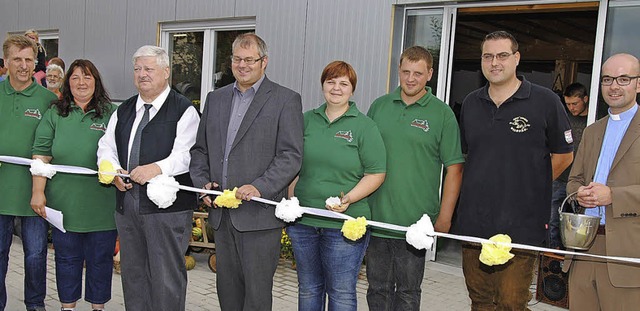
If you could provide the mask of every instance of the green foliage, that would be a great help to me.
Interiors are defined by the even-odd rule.
[[[294,260],[293,261],[295,262],[291,240],[287,234],[286,233],[284,229],[282,230],[281,243],[281,258]]]

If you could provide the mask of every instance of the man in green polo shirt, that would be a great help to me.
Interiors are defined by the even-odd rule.
[[[25,295],[24,300],[27,310],[44,310],[44,300],[46,292],[46,267],[48,222],[34,213],[30,206],[32,178],[27,166],[3,163],[0,167],[0,276],[2,280],[0,287],[0,310],[5,310],[7,299],[5,281],[8,264],[9,252],[13,237],[13,223],[16,216],[21,222],[21,234],[24,253],[25,280],[24,278]],[[51,102],[56,99],[55,95],[37,83],[32,79],[37,51],[35,43],[23,36],[11,36],[4,41],[3,46],[5,65],[9,71],[8,79],[0,83],[0,145],[0,155],[21,157],[30,159],[35,130]]]
[[[367,114],[377,123],[387,150],[387,173],[385,182],[369,199],[373,220],[405,226],[415,223],[425,213],[431,217],[436,231],[448,232],[460,188],[464,158],[461,152],[459,129],[453,112],[450,107],[434,96],[426,85],[433,73],[433,57],[424,47],[415,46],[405,50],[401,56],[399,70],[400,86],[393,92],[376,99]],[[421,287],[425,264],[425,250],[417,250],[405,242],[403,233],[374,229],[366,255],[368,284],[367,299],[370,310],[420,310]],[[441,200],[439,194],[441,171],[444,165],[446,172]]]

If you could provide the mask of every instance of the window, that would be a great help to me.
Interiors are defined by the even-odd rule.
[[[606,22],[602,60],[603,64],[606,59],[615,54],[624,52],[633,55],[640,55],[640,44],[637,39],[637,31],[639,23],[637,18],[640,13],[640,1],[615,1],[610,3],[609,9]],[[600,94],[597,106],[596,115],[596,120],[607,114],[608,105],[604,101]],[[640,93],[636,98],[640,101]]]
[[[172,73],[170,84],[172,88],[190,99],[199,110],[203,109],[200,104],[205,98],[208,92],[234,82],[230,66],[231,46],[236,36],[242,33],[255,31],[255,19],[236,19],[215,20],[207,21],[160,23],[161,32],[160,45],[168,50]]]
[[[44,31],[39,34],[39,40],[42,45],[45,49],[46,53],[46,61],[48,62],[51,58],[58,57],[58,52],[59,36],[58,32],[50,32]]]

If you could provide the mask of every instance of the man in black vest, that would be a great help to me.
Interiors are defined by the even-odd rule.
[[[169,59],[165,50],[155,46],[143,46],[133,55],[134,83],[140,93],[123,102],[112,116],[105,134],[99,142],[98,161],[109,160],[121,173],[130,174],[131,181],[116,177],[114,184],[118,188],[116,222],[120,238],[123,289],[126,310],[185,310],[187,277],[184,259],[191,233],[193,210],[197,203],[195,194],[179,190],[175,203],[166,209],[159,209],[146,195],[146,183],[155,176],[162,174],[174,177],[181,185],[192,185],[188,170],[190,159],[189,150],[194,143],[199,117],[197,112],[188,99],[170,89],[168,81],[170,76]]]

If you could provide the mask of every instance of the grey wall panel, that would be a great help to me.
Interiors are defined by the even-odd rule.
[[[116,89],[111,96],[118,99],[125,99],[136,93],[135,88],[131,79],[132,66],[130,60],[133,54],[139,47],[149,44],[153,45],[157,44],[157,38],[158,22],[175,20],[175,0],[128,0],[126,8],[126,24],[125,33],[121,34],[125,39],[124,62],[120,64],[123,68],[124,76],[121,78],[130,83],[125,83],[124,89]]]
[[[49,13],[50,5],[50,0],[20,0],[18,6],[18,30],[35,29],[49,29],[50,27]]]
[[[0,5],[2,9],[0,11],[0,39],[1,37],[3,42],[8,32],[18,30],[18,21],[19,3],[14,0],[0,0]]]
[[[104,83],[106,88],[114,99],[126,99],[128,94],[124,94],[124,90],[132,84],[132,73],[131,66],[127,67],[122,64],[130,64],[130,56],[125,55],[125,34],[128,30],[126,21],[127,11],[127,0],[111,0],[107,1],[91,0],[87,2],[87,8],[85,16],[86,21],[85,32],[85,49],[84,58],[91,60],[100,71]]]
[[[267,43],[269,50],[269,61],[267,72],[269,78],[298,92],[302,89],[303,72],[304,68],[303,63],[305,35],[305,22],[307,1],[275,0],[269,1],[261,1],[255,5],[259,13],[256,18],[256,33],[262,37]]]
[[[59,33],[59,39],[58,54],[65,62],[68,68],[72,61],[78,58],[85,58],[86,12],[87,14],[85,1],[69,0],[55,0],[55,5],[51,6],[50,14],[51,26],[52,29],[58,29]]]
[[[89,58],[99,66],[113,99],[125,99],[136,92],[132,82],[130,58],[137,48],[145,44],[157,44],[158,22],[246,16],[256,16],[256,32],[266,40],[270,50],[269,66],[267,72],[270,78],[301,93],[305,110],[315,107],[323,101],[319,79],[321,71],[328,62],[337,59],[344,59],[355,67],[359,77],[358,85],[354,98],[363,112],[367,110],[372,100],[384,93],[388,76],[387,67],[389,49],[391,5],[399,0],[326,0],[320,1],[284,0],[85,0],[0,0],[5,3],[0,11],[0,30],[13,31],[28,28],[23,20],[38,19],[39,23],[29,23],[29,27],[44,29],[60,29],[60,55],[68,62],[80,57]]]
[[[235,0],[235,16],[241,17],[244,16],[257,16],[258,8],[259,7],[256,2],[255,0]],[[297,2],[299,2],[297,1],[304,2],[305,1],[296,0],[292,0]]]
[[[230,17],[234,16],[235,1],[223,0],[176,0],[176,20],[202,19],[215,18]]]
[[[334,60],[344,60],[353,66],[358,76],[357,87],[353,98],[362,112],[366,112],[372,101],[384,93],[388,74],[387,70],[390,36],[390,25],[392,5],[386,0],[354,0],[350,1],[332,0],[309,2],[305,45],[304,68],[304,78],[302,90],[306,109],[315,108],[324,101],[321,90],[320,77],[323,68],[330,62]]]

